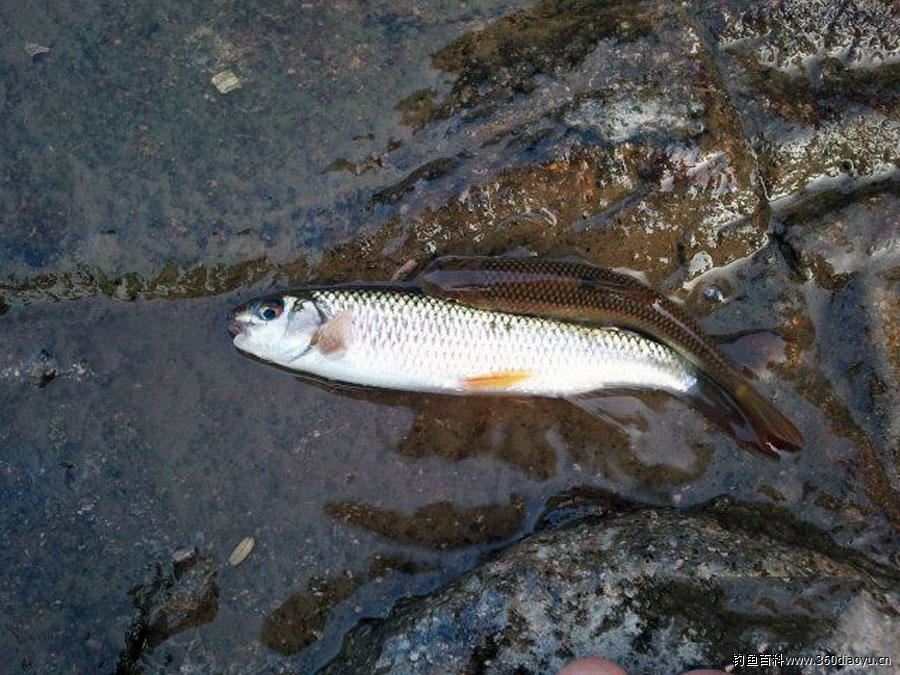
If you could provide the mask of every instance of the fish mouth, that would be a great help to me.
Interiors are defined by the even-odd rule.
[[[235,338],[244,332],[244,322],[238,320],[237,317],[240,311],[244,309],[243,305],[228,312],[226,316],[227,326],[227,331],[232,338]]]
[[[232,338],[236,338],[236,337],[244,332],[244,328],[243,324],[231,318],[228,323],[227,329],[229,334]]]

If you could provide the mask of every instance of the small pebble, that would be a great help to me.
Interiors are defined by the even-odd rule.
[[[242,84],[238,77],[231,70],[227,70],[216,74],[212,77],[211,82],[221,94],[226,94],[241,88]]]
[[[27,42],[24,46],[24,51],[33,62],[36,62],[42,59],[44,55],[50,52],[52,48],[33,42]]]
[[[196,554],[196,550],[192,548],[184,548],[176,550],[173,554],[173,560],[176,564],[180,564],[185,562],[191,559]]]
[[[32,383],[40,389],[45,386],[59,375],[59,367],[55,358],[45,349],[41,349],[38,353],[29,360],[25,366],[25,369]]]
[[[232,566],[236,566],[243,562],[254,548],[255,540],[251,537],[245,537],[232,552],[228,559],[228,563]]]
[[[722,290],[717,285],[713,284],[706,287],[703,292],[704,299],[711,302],[720,303],[725,300],[725,296]]]

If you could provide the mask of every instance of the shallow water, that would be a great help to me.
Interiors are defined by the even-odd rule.
[[[822,20],[815,3],[797,3],[796,23],[760,38],[738,2],[726,13],[699,3],[675,10],[666,3],[571,4],[544,2],[529,8],[538,24],[497,18],[529,3],[265,3],[251,12],[230,4],[0,8],[2,125],[0,331],[0,598],[6,608],[0,658],[25,670],[111,671],[118,666],[210,672],[309,671],[328,662],[351,627],[461,574],[487,552],[528,534],[548,499],[574,486],[601,488],[635,505],[694,506],[720,495],[780,508],[830,540],[896,567],[900,518],[898,269],[900,264],[896,81],[889,43],[880,63],[859,67],[865,47],[825,59],[815,75],[778,67],[781,52],[806,48],[789,38],[802,22]],[[574,255],[643,274],[685,305],[800,427],[807,446],[777,462],[746,452],[687,405],[656,393],[615,403],[638,420],[619,426],[562,401],[425,396],[328,388],[243,358],[231,346],[223,324],[226,309],[272,285],[317,280],[385,279],[403,262],[445,253],[498,254],[525,250],[548,255]],[[241,90],[220,96],[208,79],[228,67],[243,80]],[[232,568],[227,557],[246,535],[256,540],[248,559]],[[773,62],[755,63],[752,48],[768,45]],[[802,96],[783,96],[781,78],[793,78]],[[35,59],[24,53],[26,41],[51,47]]]

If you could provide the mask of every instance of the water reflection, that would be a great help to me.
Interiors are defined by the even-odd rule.
[[[686,12],[680,5],[541,1],[513,17],[496,17],[528,2],[408,3],[396,10],[377,3],[316,3],[235,12],[234,3],[186,3],[92,7],[63,2],[50,20],[21,5],[0,26],[10,46],[0,88],[7,110],[4,217],[0,347],[0,578],[9,630],[0,642],[6,660],[51,673],[63,661],[76,670],[107,673],[117,665],[151,670],[315,670],[303,660],[316,641],[335,651],[358,616],[348,607],[369,592],[368,616],[380,616],[407,593],[428,591],[424,575],[447,580],[470,568],[478,554],[523,531],[554,493],[574,515],[603,510],[568,489],[607,490],[638,507],[649,502],[691,506],[726,492],[747,503],[782,504],[746,527],[748,537],[790,516],[819,526],[807,539],[786,533],[799,546],[835,541],[896,566],[900,500],[897,210],[896,126],[891,124],[890,64],[841,67],[841,54],[811,71],[759,63],[772,40],[787,64],[822,61],[786,22],[752,21],[710,2]],[[434,397],[377,392],[336,396],[236,358],[220,326],[225,308],[269,285],[388,278],[403,261],[441,254],[504,254],[521,245],[546,256],[576,254],[604,266],[640,270],[672,296],[716,287],[686,303],[714,334],[764,328],[781,336],[774,346],[746,336],[728,354],[760,373],[760,384],[808,434],[808,448],[776,465],[743,452],[690,408],[667,397],[643,394],[623,422],[621,408],[598,416],[563,401]],[[210,68],[233,57],[246,87],[225,99],[206,89]],[[31,63],[14,44],[37,38],[35,26],[60,37],[43,63]],[[221,566],[236,539],[250,531],[259,542],[253,555],[235,570]],[[207,539],[189,570],[171,562],[172,551],[200,530]],[[415,26],[410,41],[380,27],[395,10]],[[873,56],[879,41],[852,52]],[[397,575],[418,580],[390,587]]]
[[[360,582],[350,573],[327,579],[313,579],[307,589],[291,596],[265,619],[260,637],[261,643],[285,655],[295,654],[321,637],[330,611],[336,605],[353,593]]]
[[[673,486],[688,481],[702,474],[709,462],[713,447],[723,447],[726,451],[741,452],[737,445],[688,405],[660,391],[607,392],[580,399],[522,398],[498,396],[458,396],[425,394],[376,389],[331,382],[304,375],[296,379],[347,398],[409,410],[414,418],[395,440],[389,441],[391,450],[412,459],[439,458],[453,462],[488,456],[517,468],[533,480],[546,481],[556,477],[559,463],[568,457],[590,476],[615,477],[653,486],[662,494]]]
[[[409,515],[371,505],[348,502],[330,502],[325,505],[326,512],[352,525],[364,528],[398,543],[438,550],[493,543],[507,538],[521,530],[525,516],[524,501],[521,497],[513,496],[509,504],[495,504],[467,509],[463,509],[449,502],[436,502],[422,507]]]

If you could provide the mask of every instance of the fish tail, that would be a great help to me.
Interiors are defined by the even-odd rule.
[[[722,383],[703,373],[697,375],[697,382],[687,395],[710,418],[733,435],[739,443],[752,445],[765,454],[778,457],[775,450],[797,450],[803,445],[803,437],[793,423],[760,395],[751,385],[738,375],[733,375]]]

